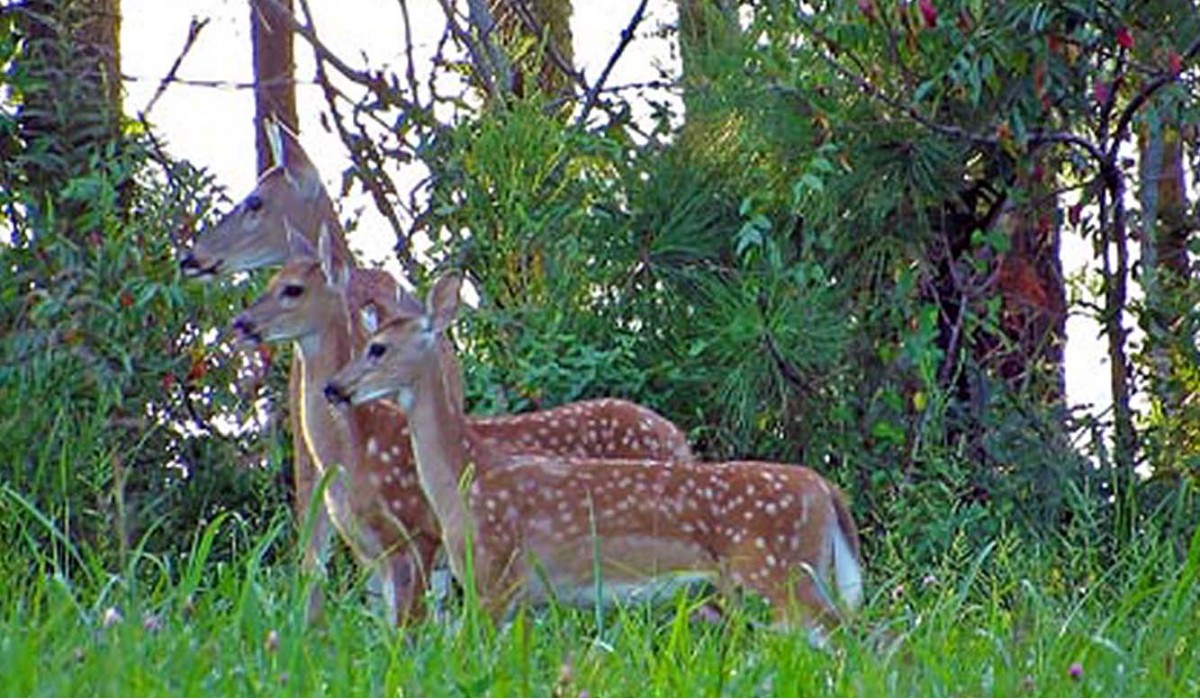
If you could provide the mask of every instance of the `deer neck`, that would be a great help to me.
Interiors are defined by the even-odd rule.
[[[471,462],[472,450],[467,449],[467,440],[473,438],[465,419],[460,395],[450,390],[444,374],[439,351],[435,350],[414,385],[399,397],[407,414],[419,481],[426,498],[434,510],[450,550],[453,565],[456,552],[461,551],[463,542],[461,538],[472,525],[466,513],[465,499],[477,475],[472,471],[480,466]]]
[[[301,364],[300,401],[300,424],[310,448],[322,472],[336,465],[351,471],[357,463],[356,451],[358,427],[354,410],[342,414],[332,407],[323,395],[323,387],[330,377],[351,358],[352,344],[349,315],[344,303],[335,304],[322,331],[304,336],[296,341],[297,356]]]

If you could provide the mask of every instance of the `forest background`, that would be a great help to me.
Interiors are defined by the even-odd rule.
[[[1022,586],[1031,585],[1047,610],[1096,610],[1104,622],[1081,634],[1110,641],[1164,693],[1188,693],[1183,666],[1196,667],[1195,623],[1153,639],[1140,624],[1169,612],[1196,621],[1196,501],[1200,424],[1196,265],[1199,13],[1194,2],[746,2],[681,0],[663,24],[647,20],[648,3],[635,3],[601,70],[578,70],[579,27],[566,0],[507,0],[424,3],[420,33],[436,18],[436,42],[415,42],[417,3],[396,0],[394,63],[379,66],[322,42],[320,2],[257,0],[253,12],[254,120],[206,115],[211,130],[253,132],[266,112],[343,149],[351,165],[330,177],[343,208],[350,229],[362,218],[391,231],[394,269],[422,288],[442,269],[463,269],[479,299],[457,330],[472,412],[515,412],[598,395],[619,395],[651,406],[683,427],[704,458],[757,457],[812,465],[850,494],[875,597],[865,616],[911,631],[923,608],[915,590],[945,580],[939,608],[950,620],[985,587],[1007,616],[1004,638],[1023,637]],[[262,561],[288,571],[296,546],[288,515],[282,360],[244,358],[219,331],[261,286],[262,277],[209,286],[183,283],[176,253],[243,192],[224,190],[199,156],[180,160],[155,128],[153,104],[125,104],[117,0],[29,0],[2,5],[0,147],[0,265],[0,433],[2,577],[25,594],[8,611],[13,630],[38,620],[47,579],[62,580],[84,625],[119,607],[175,612],[227,564],[245,575]],[[1101,331],[1108,405],[1078,406],[1067,401],[1064,350],[1068,317],[1093,317]],[[677,52],[678,66],[628,85],[611,76],[638,34],[652,33]],[[324,102],[316,125],[297,119],[295,79]],[[1087,240],[1085,272],[1064,274],[1064,238]],[[184,89],[174,66],[154,89]],[[1013,661],[1012,688],[1030,672]],[[261,140],[253,155],[262,170],[268,154]],[[290,69],[300,51],[312,73]]]

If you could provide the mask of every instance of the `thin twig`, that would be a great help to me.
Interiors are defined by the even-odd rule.
[[[595,84],[587,91],[584,105],[575,121],[575,127],[583,126],[596,103],[599,93],[607,81],[615,65],[635,36],[636,30],[643,20],[649,0],[641,0],[630,20],[622,31],[620,37],[620,42],[610,57],[604,69]]]
[[[177,80],[176,76],[184,59],[192,49],[202,29],[210,22],[212,18],[199,19],[193,15],[190,23],[185,43],[165,76],[161,79],[155,92],[139,115],[140,120],[145,122],[149,114],[157,102],[164,93],[170,83]]]
[[[415,59],[413,47],[415,43],[413,39],[412,26],[407,0],[398,0],[402,16],[404,27],[406,66],[405,74],[411,91],[414,102],[420,103],[419,85],[415,73]]]

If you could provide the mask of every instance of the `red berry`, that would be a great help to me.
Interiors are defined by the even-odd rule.
[[[1173,76],[1178,76],[1182,69],[1182,57],[1178,52],[1171,50],[1168,55],[1168,67],[1169,73]]]
[[[933,0],[918,0],[918,7],[927,28],[936,28],[938,19],[938,13],[936,8],[933,3]]]
[[[1128,50],[1132,49],[1134,45],[1134,41],[1129,29],[1125,27],[1117,29],[1115,36],[1118,44],[1121,48]]]

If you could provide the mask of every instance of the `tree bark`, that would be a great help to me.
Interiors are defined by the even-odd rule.
[[[1151,462],[1156,472],[1170,472],[1178,468],[1181,454],[1195,454],[1198,448],[1196,432],[1197,403],[1193,386],[1193,341],[1187,321],[1196,295],[1189,278],[1188,243],[1196,223],[1189,221],[1183,146],[1180,125],[1174,116],[1157,110],[1149,112],[1139,134],[1139,197],[1141,205],[1141,285],[1145,300],[1141,323],[1146,334],[1145,357],[1149,364],[1148,383],[1151,400],[1158,406],[1159,424],[1150,448]]]
[[[736,46],[740,32],[737,14],[738,3],[734,0],[678,0],[679,24],[679,40],[682,63],[682,83],[684,90],[683,99],[686,112],[690,115],[700,112],[697,99],[708,75],[722,70],[721,60],[726,51]],[[715,61],[716,65],[710,65],[709,61]]]
[[[490,0],[490,12],[494,20],[494,31],[502,44],[511,52],[522,47],[526,41],[533,41],[532,49],[512,56],[511,91],[519,97],[530,89],[528,74],[536,72],[536,89],[547,95],[570,94],[574,82],[570,74],[575,71],[572,33],[570,23],[572,8],[570,0]]]
[[[294,134],[299,134],[294,74],[295,70],[293,33],[285,16],[281,14],[285,6],[289,13],[293,10],[293,0],[279,0],[279,3],[251,2],[251,33],[253,52],[256,115],[255,121],[257,172],[261,173],[275,165],[263,124],[269,119],[277,120]]]
[[[998,368],[1000,376],[1016,390],[1028,393],[1045,405],[1063,405],[1065,401],[1065,371],[1063,353],[1065,341],[1066,297],[1061,258],[1061,230],[1055,179],[1058,164],[1048,151],[1035,153],[1033,172],[1024,183],[1028,200],[1009,215],[1008,226],[1011,248],[1001,261],[998,279],[1002,301],[1002,328],[1008,348],[1003,354]]]

